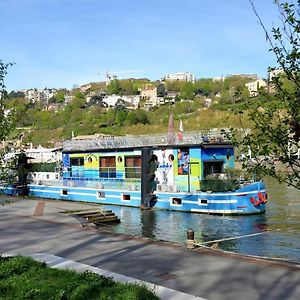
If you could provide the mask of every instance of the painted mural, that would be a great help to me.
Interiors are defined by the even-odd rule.
[[[200,190],[201,181],[208,175],[212,173],[222,173],[225,167],[233,167],[234,161],[234,153],[232,148],[220,148],[216,147],[210,148],[199,148],[179,147],[170,149],[164,148],[156,149],[153,154],[157,157],[157,169],[155,172],[155,180],[157,184],[158,190],[165,191],[167,190],[191,192]],[[106,180],[110,178],[120,179],[121,181],[110,180],[113,182],[123,182],[122,184],[133,183],[139,185],[141,174],[141,151],[136,149],[131,151],[97,153],[72,153],[63,155],[64,166],[69,166],[67,171],[63,174],[65,179],[69,178],[73,180],[77,178],[85,177],[85,184],[94,184],[93,180],[100,177]]]
[[[189,173],[189,168],[190,158],[189,149],[187,148],[179,148],[177,152],[178,170],[178,175],[188,175]]]
[[[174,157],[173,150],[171,149],[161,149],[159,150],[155,150],[154,153],[157,157],[158,164],[157,166],[156,177],[158,184],[163,185],[173,185],[174,181],[173,171]]]

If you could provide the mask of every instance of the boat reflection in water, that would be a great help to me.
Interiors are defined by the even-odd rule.
[[[114,206],[104,206],[113,210],[121,219],[121,223],[115,226],[111,226],[109,230],[119,233],[144,237],[157,240],[161,240],[183,244],[186,242],[186,233],[189,228],[193,228],[195,232],[195,239],[199,244],[209,241],[262,233],[262,234],[227,241],[223,241],[218,244],[219,249],[238,253],[284,259],[300,263],[300,222],[299,218],[300,210],[300,204],[299,200],[300,192],[294,189],[279,186],[275,181],[268,180],[268,185],[270,188],[270,199],[268,208],[266,214],[241,216],[223,216],[158,210],[142,210],[137,208]]]

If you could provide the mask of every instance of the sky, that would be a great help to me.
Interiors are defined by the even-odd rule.
[[[181,72],[189,72],[195,74],[197,79],[202,78],[217,77],[241,73],[255,73],[266,79],[268,67],[277,65],[274,56],[269,50],[269,45],[248,0],[0,0],[0,59],[5,62],[14,62],[5,79],[7,91],[34,88],[72,88],[83,84],[105,80],[105,72],[115,74],[120,78],[148,78],[152,80],[158,80],[166,74]],[[268,29],[278,20],[278,12],[272,0],[254,0],[256,8]]]

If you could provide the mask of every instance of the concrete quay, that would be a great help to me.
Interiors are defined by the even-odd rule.
[[[300,299],[300,265],[277,261],[253,258],[202,248],[191,250],[176,244],[151,241],[147,239],[108,233],[91,226],[83,227],[79,219],[63,212],[82,209],[94,209],[99,205],[80,203],[76,202],[7,197],[2,195],[0,199],[0,252],[4,255],[13,255],[18,254],[31,256],[38,260],[45,261],[52,267],[69,268],[75,269],[80,271],[88,269],[97,273],[112,277],[116,280],[126,282],[144,282],[162,299],[210,299],[214,300],[237,299],[250,300],[275,299]],[[1,206],[7,199],[12,202]]]

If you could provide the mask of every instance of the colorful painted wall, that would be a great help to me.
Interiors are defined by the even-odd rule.
[[[62,157],[64,168],[63,173],[63,177],[65,181],[80,181],[82,182],[75,185],[86,186],[91,186],[96,185],[96,180],[101,178],[103,182],[108,182],[106,184],[116,188],[117,186],[124,187],[125,177],[125,157],[141,157],[141,151],[135,150],[136,151],[112,152],[105,152],[101,153],[97,152],[93,153],[63,153],[63,159]],[[104,158],[109,158],[113,158],[114,163],[114,167],[104,167],[101,171],[100,164],[100,160]],[[127,184],[128,182],[127,188],[133,188],[128,185],[130,184],[135,184],[139,185],[140,181],[140,178],[130,178],[125,180]],[[106,175],[102,176],[101,177],[101,172]],[[138,189],[138,186],[135,186],[134,189]],[[75,165],[79,162],[80,165]]]
[[[175,165],[174,170],[175,184],[178,190],[182,191],[191,192],[198,190],[200,186],[199,183],[199,177],[201,173],[201,152],[200,148],[194,148],[182,147],[180,148],[174,149],[174,158],[175,156],[174,165]]]
[[[222,148],[216,147],[199,148],[189,147],[183,147],[163,149],[157,149],[153,151],[157,158],[157,169],[155,173],[158,190],[193,192],[200,190],[200,183],[204,178],[204,163],[209,162],[212,164],[217,161],[223,171],[227,167],[234,168],[234,151],[232,147],[227,146]],[[64,173],[64,178],[77,177],[94,180],[101,177],[99,173],[100,160],[107,157],[113,157],[115,172],[114,178],[123,181],[131,181],[125,175],[126,167],[125,162],[128,157],[141,157],[141,150],[131,150],[133,151],[93,153],[75,153],[73,154],[63,153],[63,163],[67,170]],[[71,166],[71,161],[75,162],[79,161],[81,165],[75,166]],[[140,175],[132,181],[140,181]],[[111,178],[106,178],[108,182]],[[127,170],[128,173],[128,165]]]
[[[203,148],[201,152],[201,158],[202,162],[206,161],[221,160],[224,162],[224,168],[234,168],[234,150],[232,147],[226,146],[228,147],[220,148]],[[203,178],[203,173],[202,176]]]

